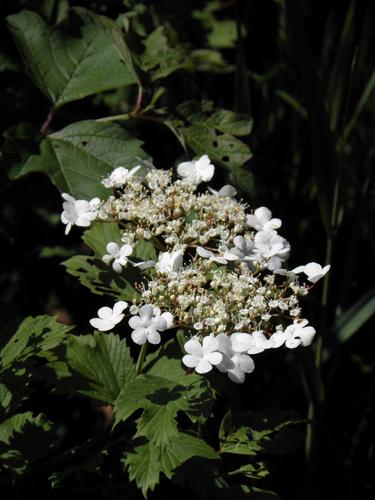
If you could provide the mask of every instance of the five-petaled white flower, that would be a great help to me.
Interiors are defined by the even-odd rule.
[[[108,253],[103,256],[102,259],[107,265],[113,260],[112,266],[114,270],[118,273],[122,272],[122,267],[126,266],[127,262],[129,261],[128,256],[130,256],[134,248],[129,244],[125,244],[120,247],[117,243],[113,242],[107,243],[106,249]]]
[[[216,262],[220,264],[227,264],[227,260],[223,257],[214,253],[213,252],[202,247],[197,247],[196,251],[199,256],[209,259],[211,261]]]
[[[133,341],[138,345],[142,345],[147,341],[152,344],[159,344],[161,341],[160,331],[164,331],[173,327],[173,317],[171,313],[167,312],[161,313],[160,309],[149,304],[146,304],[139,308],[138,315],[130,318],[128,324],[133,330],[131,336]]]
[[[115,168],[108,177],[103,179],[102,182],[103,185],[108,188],[118,188],[124,185],[128,180],[132,178],[141,167],[141,165],[137,165],[131,169],[128,169],[122,166]]]
[[[184,162],[180,163],[177,167],[177,172],[180,177],[184,180],[193,185],[197,185],[203,182],[207,182],[211,180],[214,174],[215,167],[211,163],[210,159],[207,155],[203,155],[197,160],[193,160],[189,162]]]
[[[308,326],[308,320],[305,319],[301,320],[295,320],[293,324],[289,325],[284,331],[278,331],[274,333],[270,339],[270,341],[273,345],[273,347],[277,348],[284,344],[288,348],[292,349],[297,347],[302,344],[304,346],[310,345],[316,333],[316,331],[312,326]]]
[[[221,333],[215,337],[219,342],[220,346],[219,349],[223,356],[221,363],[217,366],[218,370],[224,373],[227,373],[230,380],[237,383],[243,383],[245,380],[245,374],[250,373],[254,370],[255,366],[254,362],[250,356],[242,352],[235,352],[233,349],[232,340],[232,336],[229,336],[224,333]]]
[[[203,338],[202,345],[196,336],[185,343],[184,348],[187,353],[182,359],[184,365],[190,368],[195,368],[196,372],[201,374],[206,373],[212,370],[212,367],[221,363],[223,356],[219,351],[220,346],[219,342],[215,337],[210,335]]]
[[[319,263],[312,262],[303,266],[299,266],[292,270],[293,273],[298,274],[303,272],[307,277],[310,282],[315,283],[323,277],[330,269],[330,265],[326,265],[323,269]]]
[[[160,273],[165,273],[169,274],[178,271],[182,267],[183,263],[183,252],[180,250],[169,252],[161,252],[159,255],[159,259],[154,268]]]
[[[252,227],[258,231],[266,231],[272,229],[277,229],[281,227],[282,223],[280,219],[276,218],[272,218],[272,213],[268,208],[264,207],[260,207],[255,210],[253,214],[246,215],[246,220],[249,226]]]
[[[62,223],[66,224],[65,234],[67,235],[73,225],[84,227],[88,227],[97,215],[97,210],[100,202],[99,198],[94,198],[90,201],[84,200],[77,200],[72,196],[66,193],[62,193],[62,198],[66,200],[63,204],[63,211],[61,215],[61,219]]]
[[[123,311],[127,308],[128,304],[124,301],[119,301],[114,304],[113,309],[109,307],[103,307],[98,310],[98,318],[89,319],[92,326],[100,331],[107,331],[113,329],[115,325],[119,323],[124,317]]]

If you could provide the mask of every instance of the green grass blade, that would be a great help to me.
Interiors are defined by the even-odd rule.
[[[338,339],[341,343],[345,342],[351,338],[363,325],[366,322],[375,314],[375,287],[373,287],[358,300],[355,304],[339,317],[332,329],[332,333],[336,335]]]

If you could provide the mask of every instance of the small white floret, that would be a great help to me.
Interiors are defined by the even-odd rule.
[[[326,265],[323,269],[319,263],[312,262],[303,266],[299,266],[291,271],[297,274],[303,272],[307,277],[310,282],[315,283],[323,277],[330,269],[330,265]]]
[[[202,374],[211,371],[213,366],[215,366],[222,362],[223,355],[219,351],[220,344],[216,338],[210,335],[203,338],[202,345],[196,336],[186,342],[184,346],[185,350],[188,354],[183,357],[182,361],[184,365],[190,368],[195,368],[195,372]]]
[[[211,180],[214,174],[215,168],[207,155],[204,155],[197,160],[193,160],[189,162],[184,162],[180,163],[177,167],[177,173],[184,181],[189,183],[193,185],[197,185],[203,182],[207,182]]]
[[[288,348],[293,349],[301,345],[306,346],[310,345],[317,331],[311,326],[307,326],[309,322],[305,319],[303,320],[295,320],[293,324],[289,325],[284,331],[276,331],[270,339],[273,347],[275,348],[279,347],[284,344]]]
[[[242,236],[236,236],[233,241],[235,246],[228,250],[224,252],[224,258],[231,261],[239,261],[243,262],[249,266],[252,264],[256,257],[254,250],[254,243],[246,239]]]
[[[246,216],[246,220],[249,226],[252,227],[258,231],[262,231],[273,230],[280,228],[282,224],[281,220],[277,218],[272,218],[272,214],[270,210],[265,207],[258,207],[254,212],[254,214],[250,214]]]
[[[161,337],[159,332],[172,328],[173,324],[173,317],[171,313],[167,312],[161,314],[160,309],[148,304],[146,304],[139,308],[138,315],[130,317],[128,324],[133,330],[131,336],[133,341],[138,345],[142,345],[147,341],[152,344],[159,344],[161,341]]]
[[[119,301],[114,304],[113,310],[109,307],[103,307],[98,310],[98,317],[90,319],[90,324],[95,328],[100,331],[107,331],[113,329],[115,325],[119,323],[124,317],[123,311],[127,308],[128,304],[124,301]]]
[[[115,168],[108,177],[102,180],[103,185],[108,188],[118,188],[122,186],[136,174],[141,167],[141,165],[138,165],[132,169],[128,169],[122,166]]]
[[[183,252],[180,250],[169,252],[161,252],[159,255],[159,259],[154,268],[160,273],[166,273],[168,274],[176,272],[182,267],[183,263]]]
[[[94,198],[90,201],[84,200],[77,200],[72,196],[66,193],[62,193],[62,197],[65,201],[63,204],[63,210],[61,216],[61,221],[66,225],[65,234],[67,235],[70,231],[72,226],[74,225],[82,227],[88,227],[97,216],[97,212],[100,202],[99,198]]]
[[[112,260],[112,266],[115,272],[120,273],[129,261],[128,257],[133,253],[133,247],[129,244],[125,244],[120,247],[117,243],[113,242],[107,243],[106,249],[108,253],[103,256],[102,259],[106,264],[110,264]]]
[[[210,187],[208,187],[209,192],[212,194],[216,195],[230,198],[234,198],[237,194],[237,190],[231,185],[225,185],[219,190],[218,191]]]
[[[232,336],[228,337],[225,333],[221,333],[216,337],[220,345],[219,349],[223,356],[222,362],[217,366],[218,370],[224,373],[227,373],[230,380],[236,383],[244,383],[246,373],[250,373],[254,370],[255,366],[254,362],[248,354],[236,352],[234,351],[232,343]]]

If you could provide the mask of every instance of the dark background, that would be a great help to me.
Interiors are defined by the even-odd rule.
[[[248,165],[254,177],[253,195],[246,198],[251,208],[264,205],[283,220],[282,233],[292,244],[291,267],[309,261],[324,263],[329,236],[333,244],[328,297],[323,311],[321,298],[324,285],[320,282],[304,304],[306,316],[324,338],[325,354],[322,369],[326,395],[318,409],[317,444],[310,464],[305,461],[303,445],[291,456],[273,460],[270,484],[284,499],[309,498],[371,499],[374,464],[374,379],[373,318],[366,322],[345,342],[340,343],[330,328],[339,317],[367,293],[373,292],[375,198],[372,172],[375,154],[375,94],[370,92],[375,69],[374,48],[375,9],[371,1],[299,1],[222,1],[215,14],[218,20],[233,19],[244,26],[243,36],[230,47],[219,49],[232,70],[219,72],[178,72],[167,78],[168,94],[166,105],[171,109],[184,100],[209,98],[219,107],[249,113],[254,121],[253,131],[248,139],[253,155]],[[17,316],[57,313],[62,321],[73,322],[83,331],[87,328],[87,318],[101,302],[69,276],[59,264],[67,256],[82,248],[78,231],[66,238],[59,217],[61,206],[60,194],[45,176],[38,173],[16,182],[8,183],[5,165],[0,172],[1,205],[0,236],[2,272],[0,276],[2,322]],[[26,8],[36,11],[53,22],[57,2],[15,1],[1,3],[2,62],[1,66],[0,129],[4,131],[22,121],[41,126],[48,114],[49,104],[25,73],[21,59],[6,26],[6,16]],[[256,410],[271,406],[296,411],[305,419],[308,405],[301,372],[301,358],[307,353],[293,353],[287,356],[267,355],[257,358],[257,370],[237,392],[242,408]],[[62,426],[65,433],[61,443],[62,448],[77,444],[95,433],[101,421],[89,404],[75,398],[67,400],[39,389],[32,404]],[[190,50],[207,46],[207,33],[192,13],[210,2],[146,1],[147,7],[174,28],[180,41]],[[182,155],[180,146],[167,128],[136,122],[130,125],[158,166],[168,166]],[[75,121],[112,114],[121,103],[114,100],[113,109],[105,99],[94,97],[65,106],[55,117],[51,127],[55,130]],[[338,178],[340,186],[339,221],[333,233],[327,235],[319,209],[318,194],[333,198],[333,187]],[[119,1],[97,2],[75,1],[73,5],[81,5],[114,18],[129,7]],[[345,129],[366,89],[369,95],[349,135],[345,137]],[[43,257],[45,247],[60,247],[55,257]],[[170,491],[166,483],[152,498]],[[40,485],[32,484],[29,493],[38,491]],[[78,488],[74,478],[66,488]],[[321,330],[323,317],[328,328]],[[310,51],[311,61],[305,58]]]

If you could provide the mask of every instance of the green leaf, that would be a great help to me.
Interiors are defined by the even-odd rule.
[[[365,294],[350,308],[338,318],[332,329],[332,333],[337,336],[340,342],[342,343],[350,339],[363,325],[366,322],[375,314],[375,288],[373,288]]]
[[[230,169],[243,166],[252,156],[249,147],[243,142],[235,137],[238,136],[248,135],[251,131],[251,119],[241,114],[225,110],[214,110],[212,103],[209,101],[203,101],[199,103],[195,101],[188,101],[177,107],[177,118],[181,118],[184,120],[170,120],[169,126],[173,126],[177,133],[182,136],[184,144],[188,145],[197,155],[207,154],[212,161],[225,168]]]
[[[27,155],[23,152],[20,156],[20,160],[15,162],[9,172],[10,179],[16,179],[32,172],[43,172],[48,174],[54,184],[63,192],[67,192],[80,199],[90,199],[97,196],[107,198],[111,192],[101,184],[101,180],[119,165],[125,165],[129,168],[139,164],[139,158],[147,158],[146,154],[141,148],[142,142],[132,136],[117,124],[102,123],[89,120],[85,120],[68,126],[61,130],[50,135],[40,143],[40,153]],[[18,149],[20,140],[16,134],[11,144],[13,151]],[[8,150],[5,150],[5,155],[8,160],[11,155],[9,151],[10,145],[8,138]],[[21,145],[25,148],[25,138]],[[9,137],[12,132],[8,132]]]
[[[28,412],[20,413],[12,416],[0,424],[0,460],[2,469],[15,475],[22,475],[27,467],[29,463],[33,462],[49,452],[54,443],[55,438],[50,431],[52,427],[51,425],[42,414],[35,416],[29,410]]]
[[[136,479],[138,487],[142,488],[144,494],[155,486],[159,480],[160,471],[164,473],[167,477],[171,477],[173,469],[193,456],[198,456],[215,459],[218,455],[204,441],[180,432],[177,427],[176,415],[179,411],[190,412],[191,400],[191,395],[184,386],[175,381],[146,373],[137,377],[132,383],[123,388],[115,404],[115,425],[126,420],[139,409],[145,410],[137,421],[137,431],[134,437],[134,448],[126,455],[125,464],[129,466],[131,479]]]
[[[360,115],[366,106],[369,99],[373,93],[375,89],[375,71],[374,69],[365,86],[362,94],[352,115],[345,127],[344,136],[345,140],[347,140],[351,132],[355,126],[357,122]]]
[[[64,325],[57,322],[55,318],[48,316],[39,316],[35,317],[28,317],[21,323],[16,332],[0,351],[0,372],[8,368],[15,363],[24,362],[33,355],[44,356],[46,351],[50,351],[63,342],[67,333],[74,327]]]
[[[138,439],[133,441],[133,448],[126,453],[122,462],[129,468],[130,480],[135,480],[145,497],[148,490],[153,490],[159,481],[160,473],[163,473],[169,480],[172,476],[174,471],[177,467],[193,457],[201,457],[212,460],[216,460],[219,458],[216,452],[206,443],[200,439],[185,433],[179,432],[176,438],[171,441],[167,447],[161,448]]]
[[[141,261],[146,261],[150,260],[157,261],[157,254],[155,248],[151,242],[149,241],[144,240],[140,240],[136,242],[136,243],[131,257]]]
[[[13,396],[12,395],[11,391],[9,390],[7,386],[2,383],[0,383],[0,416],[1,418],[1,413],[6,413],[12,401]]]
[[[215,21],[212,26],[212,30],[207,37],[208,45],[213,48],[233,48],[237,40],[237,34],[236,21],[227,19],[229,20]]]
[[[106,247],[109,242],[113,242],[121,244],[121,232],[119,227],[116,222],[94,222],[88,230],[84,231],[82,238],[86,245],[90,247],[94,252],[95,256],[100,260],[106,252],[107,254]]]
[[[178,410],[187,408],[187,403],[186,398],[183,398],[183,386],[167,379],[148,374],[144,374],[139,376],[129,385],[122,390],[115,404],[115,420],[116,424],[127,419],[137,410],[141,408],[145,409],[158,407],[162,410],[169,407],[171,414],[174,417]],[[153,433],[153,429],[149,430]],[[153,435],[148,437],[154,437]]]
[[[230,170],[230,174],[229,175],[231,183],[237,188],[238,188],[250,198],[255,198],[255,185],[254,176],[252,172],[248,168],[244,167],[237,167]]]
[[[209,119],[209,124],[216,128],[218,130],[222,132],[231,134],[235,136],[245,136],[250,135],[252,130],[253,122],[251,118],[248,115],[222,109],[215,112]]]
[[[252,456],[256,456],[258,453],[281,454],[294,452],[299,443],[299,433],[295,434],[294,429],[285,429],[289,426],[301,422],[295,415],[285,411],[269,409],[262,412],[246,412],[239,414],[233,414],[229,412],[224,416],[219,433],[221,448],[222,453],[227,453]],[[292,430],[292,435],[288,432],[287,436],[292,439],[284,439],[284,430]]]
[[[31,424],[37,427],[40,427],[45,430],[50,430],[50,424],[46,420],[43,415],[33,416],[32,412],[28,411],[28,412],[17,414],[11,417],[0,424],[0,442],[4,443],[9,445],[13,436],[17,433],[21,433],[26,424]]]
[[[193,423],[198,422],[203,424],[208,419],[212,412],[212,408],[215,397],[215,394],[207,379],[193,372],[188,374],[181,364],[181,353],[178,342],[172,339],[154,353],[148,356],[144,368],[148,375],[151,375],[165,379],[175,383],[184,388],[184,394],[188,403],[188,408],[183,410]]]
[[[186,67],[188,63],[186,52],[182,47],[172,47],[170,46],[163,26],[159,26],[156,30],[151,33],[144,41],[145,49],[139,60],[141,67],[146,71],[151,73],[151,79],[154,81],[167,76],[178,69]]]
[[[264,462],[258,462],[256,463],[251,463],[243,465],[236,470],[228,473],[230,475],[241,474],[248,478],[258,480],[263,479],[269,475],[269,472]]]
[[[75,31],[79,26],[79,36],[67,33],[59,25],[55,27],[48,26],[42,18],[34,12],[26,11],[7,17],[8,24],[25,64],[27,71],[38,87],[55,106],[59,107],[69,102],[77,100],[96,93],[137,83],[137,78],[131,65],[121,58],[107,30],[100,21],[101,17],[94,14],[82,8],[74,8],[72,20],[76,22]]]
[[[106,333],[96,332],[92,335],[78,336],[70,336],[67,346],[67,360],[70,367],[83,377],[84,386],[78,388],[78,391],[93,398],[108,404],[113,404],[123,387],[131,383],[135,376],[135,366],[130,354],[130,350],[126,345],[125,340],[121,340],[118,336],[112,333]]]
[[[73,276],[77,277],[82,285],[88,288],[94,293],[98,295],[108,295],[113,297],[118,300],[124,300],[133,302],[138,293],[131,284],[137,280],[141,282],[141,275],[137,270],[129,266],[121,273],[115,272],[110,265],[106,264],[100,260],[87,256],[81,255],[77,255],[61,263],[65,267],[67,272]]]
[[[70,257],[76,254],[76,249],[71,249],[61,246],[43,246],[39,254],[40,259],[41,258],[65,258]]]

